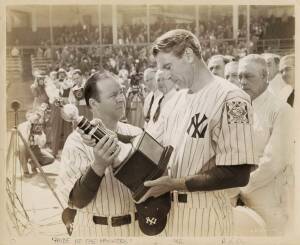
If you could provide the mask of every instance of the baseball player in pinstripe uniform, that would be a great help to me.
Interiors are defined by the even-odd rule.
[[[198,39],[189,31],[179,29],[170,31],[164,34],[155,41],[152,50],[160,70],[168,70],[171,74],[172,80],[178,82],[180,87],[188,88],[180,91],[172,99],[174,106],[172,111],[160,120],[161,126],[151,133],[155,138],[164,145],[171,145],[175,148],[169,163],[169,175],[143,183],[147,186],[151,187],[144,197],[142,201],[151,196],[158,196],[171,190],[173,200],[166,231],[168,236],[205,236],[228,235],[232,234],[232,208],[227,193],[224,189],[243,186],[248,183],[251,170],[255,164],[253,144],[252,115],[251,103],[249,96],[236,86],[221,78],[215,76],[209,71],[202,58],[200,45]]]
[[[136,220],[135,211],[135,206],[132,200],[130,190],[113,177],[111,164],[113,159],[119,152],[116,148],[116,139],[111,136],[104,136],[97,144],[86,135],[81,135],[76,129],[68,138],[65,144],[62,154],[62,167],[59,180],[64,198],[70,208],[77,209],[77,213],[75,217],[73,233],[74,236],[136,236],[141,234]],[[125,113],[125,98],[118,80],[111,74],[106,72],[102,74],[96,73],[89,78],[85,86],[85,99],[87,104],[93,113],[94,122],[100,119],[108,129],[126,135],[134,136],[141,133],[141,129],[119,121]]]

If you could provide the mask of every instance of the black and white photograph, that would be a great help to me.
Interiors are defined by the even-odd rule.
[[[34,244],[41,239],[37,244],[189,244],[189,238],[196,244],[211,239],[209,244],[249,244],[265,239],[264,244],[292,244],[296,244],[297,229],[296,178],[296,141],[297,135],[295,85],[297,10],[299,2],[254,3],[243,1],[236,2],[168,1],[133,0],[95,1],[53,1],[46,2],[6,1],[2,8],[3,36],[3,70],[2,91],[4,114],[2,139],[4,160],[2,175],[3,195],[3,229],[8,244]]]

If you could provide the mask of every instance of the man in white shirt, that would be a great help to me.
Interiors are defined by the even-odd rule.
[[[294,100],[295,82],[295,55],[288,55],[283,57],[282,57],[281,61],[280,59],[279,69],[282,79],[293,89],[288,91],[291,93],[289,93],[287,98],[285,101],[293,107]]]
[[[288,96],[289,96],[292,91],[292,87],[283,80],[281,75],[279,71],[279,68],[280,56],[275,54],[269,53],[264,53],[262,55],[266,62],[267,63],[268,79],[269,84],[268,89],[270,92],[283,101],[287,101]]]
[[[268,85],[267,79],[268,75],[266,62],[262,56],[251,54],[240,60],[239,65],[239,76],[242,88],[246,92],[251,96],[254,113],[254,140],[256,148],[255,150],[258,160],[258,169],[251,173],[249,184],[245,187],[241,189],[243,202],[249,207],[253,209],[263,218],[266,223],[267,233],[270,235],[278,235],[283,234],[285,226],[288,220],[288,213],[286,199],[286,190],[288,177],[287,172],[289,168],[289,151],[292,145],[290,130],[292,121],[291,114],[291,109],[288,104],[281,101],[267,89]]]
[[[157,87],[158,89],[162,94],[162,96],[159,96],[158,102],[155,106],[155,112],[153,109],[152,111],[150,119],[147,125],[147,129],[155,127],[158,120],[158,119],[162,113],[164,114],[168,113],[169,110],[171,105],[169,106],[167,105],[171,99],[177,92],[176,88],[176,84],[172,81],[170,72],[158,70],[156,73],[155,79],[157,83]],[[165,106],[166,104],[168,109],[164,110]]]
[[[143,108],[145,120],[144,128],[146,129],[147,127],[147,123],[150,121],[154,114],[157,108],[159,100],[164,95],[158,90],[157,85],[157,83],[155,79],[155,75],[157,70],[156,68],[147,68],[144,72],[144,83],[149,92],[145,99],[144,104],[144,108]]]

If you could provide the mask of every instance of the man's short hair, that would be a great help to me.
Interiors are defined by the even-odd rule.
[[[267,73],[267,64],[265,60],[261,55],[255,54],[250,54],[246,56],[241,59],[240,59],[239,63],[245,62],[247,61],[251,62],[255,62],[256,64],[260,65],[263,71],[263,72]]]
[[[279,66],[280,59],[280,55],[275,54],[271,53],[264,53],[260,55],[262,55],[262,56],[266,61],[270,58],[272,58],[277,66],[278,64]]]
[[[290,55],[283,56],[280,61],[280,67],[284,65],[288,66],[289,67],[295,67],[295,56],[294,54],[290,54]]]
[[[223,60],[224,65],[225,65],[231,61],[234,61],[230,59],[230,58],[220,54],[216,54],[218,55],[214,55],[209,58],[208,62],[213,61],[211,60],[219,59]]]
[[[176,29],[167,32],[156,39],[153,44],[152,48],[152,52],[153,56],[157,56],[159,52],[161,52],[168,53],[173,52],[174,55],[181,58],[187,48],[191,48],[196,56],[200,59],[202,59],[200,42],[199,41],[196,36],[189,31],[182,29]]]
[[[234,66],[238,67],[239,62],[235,61],[232,61],[228,63],[225,65],[225,71],[231,67],[235,67]]]
[[[114,79],[119,82],[119,78],[117,76],[110,72],[106,70],[102,71],[101,71],[93,73],[87,80],[84,87],[84,96],[86,103],[87,106],[90,107],[89,99],[92,98],[100,102],[100,98],[99,93],[100,92],[97,87],[97,83],[103,80],[108,79]]]

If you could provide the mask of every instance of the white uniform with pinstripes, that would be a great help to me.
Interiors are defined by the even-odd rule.
[[[132,200],[131,193],[127,187],[114,178],[110,167],[106,169],[105,177],[103,178],[95,198],[84,208],[77,210],[77,214],[74,223],[74,230],[72,236],[92,236],[96,237],[101,236],[138,236],[142,235],[138,226],[138,222],[136,221],[128,225],[113,227],[109,225],[95,225],[92,219],[93,215],[100,216],[121,216],[129,214],[134,214],[135,210],[135,206]],[[61,161],[62,167],[59,180],[59,184],[65,201],[67,203],[70,192],[78,178],[83,174],[94,160],[93,149],[90,147],[84,144],[79,133],[75,131],[68,137],[63,150]],[[117,126],[117,130],[120,134],[136,136],[142,132],[139,128],[119,122]]]
[[[172,177],[177,178],[194,175],[209,168],[214,165],[237,165],[246,163],[251,164],[255,163],[253,144],[252,113],[249,96],[235,86],[223,79],[216,77],[214,82],[206,86],[198,92],[190,95],[187,90],[182,90],[165,105],[170,109],[164,108],[165,113],[159,119],[160,126],[155,128],[155,132],[150,132],[156,139],[165,145],[173,145],[174,151],[169,162],[170,174]],[[176,194],[169,216],[168,223],[166,229],[168,236],[207,236],[228,235],[232,234],[232,209],[229,198],[225,190],[212,191],[186,192],[187,196],[187,203],[180,203],[176,201]],[[231,106],[237,102],[240,105],[233,111]],[[204,121],[200,123],[202,118]],[[190,125],[194,120],[194,124]]]

